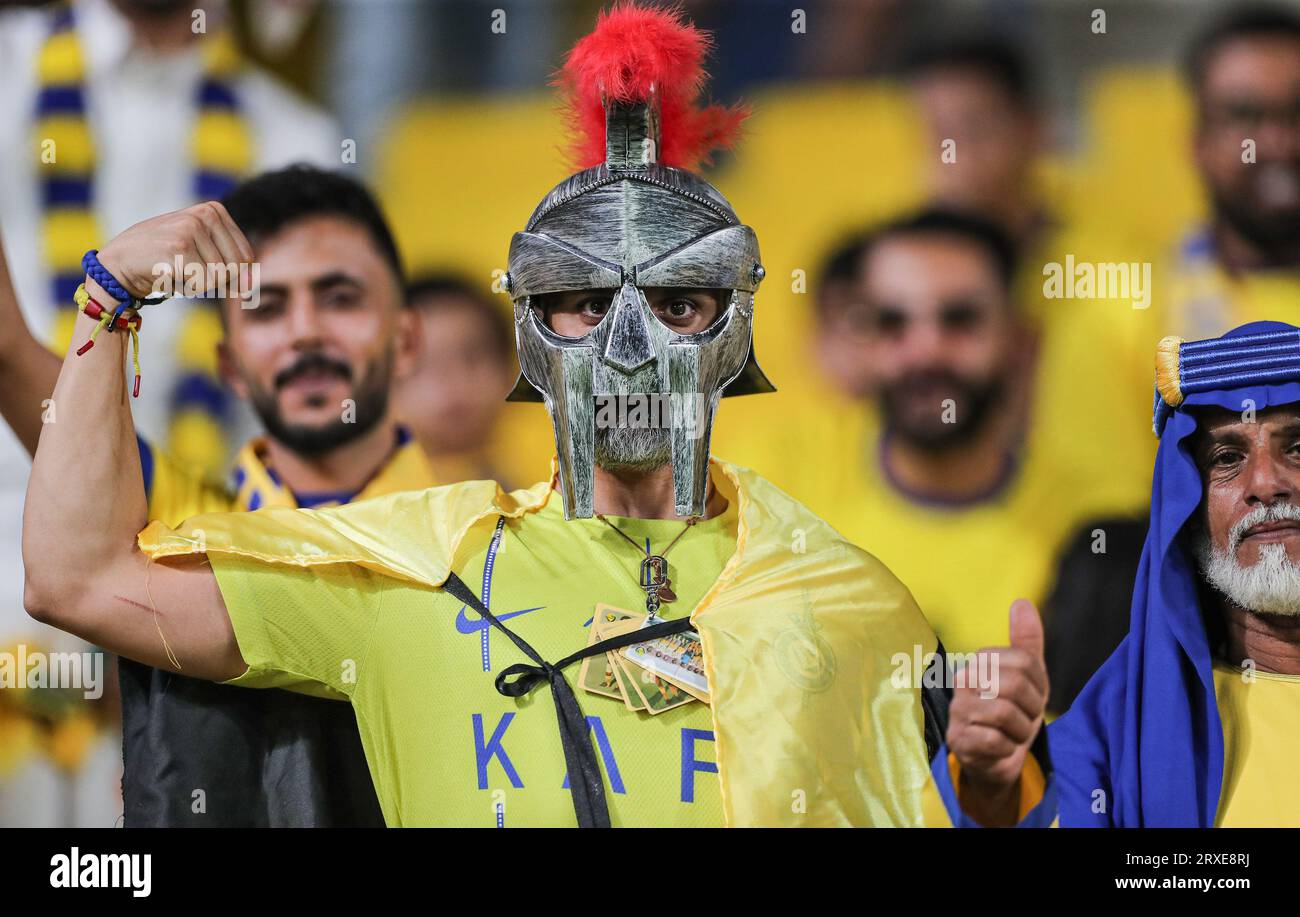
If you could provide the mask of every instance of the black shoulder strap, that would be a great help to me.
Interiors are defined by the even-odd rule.
[[[929,687],[922,680],[921,697],[924,719],[924,735],[928,760],[932,761],[945,740],[949,717],[949,709],[952,693],[952,689],[946,677],[939,680],[940,687]],[[946,653],[940,640],[936,647],[934,664],[943,674],[947,672]]]
[[[595,643],[553,664],[548,663],[526,642],[499,621],[455,573],[450,573],[442,588],[488,621],[490,625],[505,634],[534,664],[521,663],[504,668],[495,679],[496,690],[507,697],[523,697],[544,680],[549,683],[556,710],[577,821],[580,827],[611,827],[608,807],[596,753],[591,743],[589,728],[575,696],[562,671],[579,660],[631,645],[683,632],[692,628],[689,618],[668,621]]]

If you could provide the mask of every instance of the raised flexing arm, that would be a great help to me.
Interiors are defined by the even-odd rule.
[[[78,357],[74,349],[89,336],[95,322],[80,314],[53,393],[55,419],[41,428],[24,510],[23,547],[26,576],[25,604],[31,616],[127,657],[197,677],[226,680],[246,670],[214,575],[203,556],[180,563],[150,563],[137,547],[136,535],[147,523],[147,505],[123,368],[127,333],[100,333],[93,349]],[[250,264],[254,255],[246,239],[220,203],[208,202],[139,223],[120,234],[100,251],[100,262],[135,296],[147,295],[153,281],[152,267],[180,256],[185,263]],[[115,301],[88,277],[89,294],[106,307]]]

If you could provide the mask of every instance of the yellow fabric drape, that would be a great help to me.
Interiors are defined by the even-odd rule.
[[[845,541],[817,517],[754,472],[714,460],[714,484],[739,507],[736,553],[691,615],[703,641],[713,697],[712,711],[725,816],[728,826],[922,825],[922,789],[929,780],[918,684],[895,687],[895,654],[934,651],[936,639],[906,589],[874,558]],[[237,555],[268,563],[299,565],[354,563],[395,578],[438,588],[446,579],[466,531],[487,514],[518,518],[543,507],[553,491],[550,482],[507,494],[491,482],[469,482],[315,511],[274,508],[254,514],[220,514],[195,517],[175,530],[155,521],[138,536],[141,549],[153,559],[203,552]]]

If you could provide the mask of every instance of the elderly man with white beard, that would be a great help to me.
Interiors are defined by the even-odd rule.
[[[1260,321],[1206,341],[1163,340],[1157,350],[1155,429],[1161,440],[1154,473],[1150,525],[1135,589],[1129,634],[1063,717],[1042,729],[1047,688],[1041,624],[1028,602],[1012,608],[1011,646],[987,651],[998,654],[1001,680],[996,698],[959,687],[952,701],[945,753],[936,758],[934,773],[950,816],[958,825],[1167,826],[1300,826],[1300,784],[1295,767],[1296,736],[1300,734],[1300,328]]]

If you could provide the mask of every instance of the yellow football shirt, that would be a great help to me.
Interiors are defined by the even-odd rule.
[[[1300,272],[1293,270],[1266,270],[1229,274],[1217,263],[1212,239],[1206,231],[1190,234],[1182,243],[1179,250],[1157,274],[1159,296],[1155,311],[1167,334],[1175,334],[1191,340],[1214,337],[1245,323],[1267,320],[1300,324]]]
[[[1252,681],[1246,681],[1239,667],[1215,663],[1214,682],[1224,736],[1224,773],[1217,820],[1218,827],[1300,827],[1300,781],[1296,780],[1296,747],[1300,729],[1300,677],[1252,671]]]
[[[559,826],[576,824],[553,704],[545,685],[524,698],[508,698],[495,691],[494,678],[505,667],[528,660],[505,636],[445,592],[381,576],[354,565],[325,565],[308,569],[264,565],[216,552],[209,554],[249,671],[231,683],[259,687],[288,687],[312,693],[342,692],[353,705],[386,822],[391,826]],[[641,553],[598,519],[565,521],[557,499],[538,512],[505,522],[497,549],[492,547],[498,516],[478,520],[462,541],[453,568],[507,626],[552,663],[584,646],[597,602],[643,613],[645,597],[637,582]],[[699,701],[654,715],[629,710],[622,701],[586,693],[577,687],[578,663],[565,672],[588,719],[605,782],[614,826],[723,826],[711,712]],[[662,607],[663,618],[681,617],[694,608],[736,549],[737,513],[733,503],[722,515],[693,526],[667,555],[677,600]],[[609,518],[631,538],[659,552],[684,528],[680,521]]]

